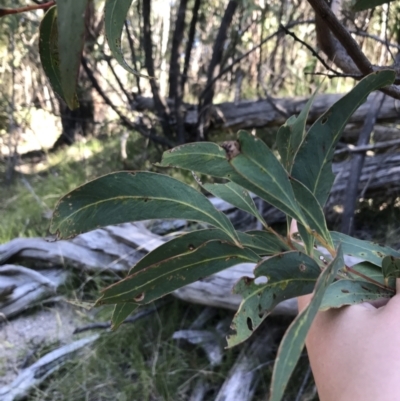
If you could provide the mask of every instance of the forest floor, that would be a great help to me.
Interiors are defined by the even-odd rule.
[[[213,400],[239,354],[245,349],[246,345],[223,351],[223,360],[217,367],[211,364],[201,347],[185,344],[172,338],[174,332],[188,328],[205,307],[189,304],[173,298],[168,304],[159,308],[155,313],[132,324],[126,324],[115,332],[104,330],[99,340],[48,378],[45,383],[31,393],[28,400],[72,400],[76,401],[97,400],[144,401],[167,400],[176,401],[189,399],[195,385],[200,382],[207,382],[207,400]],[[120,157],[120,142],[117,136],[100,139],[90,139],[48,156],[39,164],[25,164],[20,173],[16,173],[13,183],[7,186],[1,181],[0,204],[0,213],[2,220],[0,227],[0,244],[17,237],[46,236],[52,211],[57,200],[66,193],[81,184],[100,175],[125,168]],[[105,308],[89,313],[70,305],[57,303],[38,306],[30,313],[16,319],[19,323],[11,329],[5,322],[0,327],[0,377],[0,386],[10,380],[22,366],[30,365],[50,350],[79,337],[73,336],[71,327],[95,321],[109,321],[111,309]],[[390,239],[388,246],[398,244],[400,235],[395,223],[399,211],[388,206],[387,210],[383,209],[380,223],[372,227],[368,222],[371,211],[361,207],[360,213],[364,213],[359,229],[375,230],[375,239],[381,242]],[[304,378],[308,370],[308,362],[305,354],[295,372],[286,396],[286,400],[307,401],[318,400],[312,377],[307,378],[303,387]],[[131,169],[151,169],[153,163],[160,159],[162,153],[150,147],[141,138],[128,143],[128,153]],[[73,286],[64,289],[65,294],[75,298],[96,299],[103,284],[97,280],[92,280],[77,291]],[[253,400],[266,400],[273,363],[273,359],[262,367]],[[232,318],[231,311],[218,310],[203,328],[215,332],[217,325]],[[33,341],[27,343],[24,334],[39,320],[42,328]],[[289,323],[272,317],[266,324],[283,325]],[[190,176],[182,174],[178,177],[188,183]]]

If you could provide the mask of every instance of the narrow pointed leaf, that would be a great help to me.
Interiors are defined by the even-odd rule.
[[[53,6],[47,11],[40,25],[39,36],[39,51],[41,63],[44,71],[54,92],[59,96],[65,100],[61,82],[60,68],[60,62],[58,46],[58,37],[57,14],[57,7]]]
[[[138,304],[132,303],[122,303],[120,304],[116,304],[113,312],[111,320],[112,324],[111,329],[113,330],[117,330],[120,325],[124,322],[126,318],[130,316],[130,314],[134,312],[139,306]]]
[[[166,261],[166,260],[179,255],[183,255],[191,252],[210,240],[220,240],[228,242],[232,240],[230,238],[224,231],[217,229],[205,229],[186,233],[173,239],[158,247],[146,255],[137,263],[131,268],[128,275],[131,275],[152,265]]]
[[[389,298],[394,295],[392,291],[383,289],[369,282],[361,281],[347,280],[339,280],[331,284],[326,291],[320,307],[321,312],[333,308],[339,308],[346,305],[353,305],[365,302],[377,300],[383,298]]]
[[[192,143],[179,146],[164,152],[160,163],[155,165],[162,167],[175,167],[197,172],[219,178],[225,178],[230,179],[230,176],[235,173],[228,161],[225,150],[217,144],[209,142],[202,142],[198,143]]]
[[[357,0],[353,6],[354,7],[352,7],[354,11],[361,11],[369,9],[374,8],[383,4],[391,2],[395,0]]]
[[[281,162],[285,169],[290,173],[292,169],[293,163],[300,146],[303,141],[306,134],[306,125],[309,112],[317,91],[316,90],[308,101],[297,118],[293,116],[289,118],[283,126],[278,130],[276,143],[278,151],[281,157]]]
[[[64,99],[71,110],[79,107],[76,92],[78,75],[80,67],[81,59],[85,36],[85,16],[88,0],[57,0],[58,17],[57,21],[58,25],[58,45],[60,61],[60,67],[61,83],[63,91]]]
[[[257,230],[253,231],[249,231],[245,233],[238,232],[239,240],[242,245],[252,250],[260,256],[264,256],[275,255],[275,254],[285,252],[290,250],[290,248],[286,242],[272,233],[267,231],[260,231]]]
[[[213,195],[250,214],[257,218],[264,226],[268,226],[258,211],[255,205],[253,200],[249,194],[247,190],[233,182],[230,182],[226,184],[204,184],[203,188]]]
[[[106,38],[112,54],[121,66],[129,72],[137,75],[144,76],[130,66],[126,61],[123,54],[121,42],[121,38],[124,25],[129,10],[133,0],[107,0],[105,3],[105,14],[104,18]]]
[[[400,257],[400,252],[396,251],[389,247],[379,245],[375,243],[367,241],[357,239],[347,235],[341,233],[335,232],[331,232],[331,236],[336,248],[340,242],[342,246],[343,253],[349,255],[359,258],[374,264],[380,267],[382,266],[382,259],[386,256],[390,255],[396,257]]]
[[[214,240],[206,243],[194,250],[186,254],[179,255],[152,265],[133,274],[113,285],[103,290],[103,296],[97,301],[97,305],[124,302],[135,302],[141,304],[149,303],[177,289],[203,278],[240,263],[249,262],[257,263],[261,258],[250,250],[240,248],[229,243],[218,240]]]
[[[281,401],[288,382],[300,356],[304,346],[306,336],[322,302],[326,290],[333,281],[337,274],[338,270],[344,266],[343,254],[339,246],[336,258],[326,268],[321,274],[315,286],[314,294],[310,303],[295,319],[289,327],[284,336],[280,345],[275,363],[271,384],[271,392],[270,401]]]
[[[223,230],[236,242],[237,234],[228,218],[222,213],[216,210],[209,200],[199,192],[185,184],[170,177],[159,174],[147,172],[118,172],[101,177],[79,187],[61,199],[55,209],[51,225],[51,231],[62,238],[68,238],[93,229],[113,224],[150,219],[163,219],[177,218],[208,223]]]
[[[397,258],[393,256],[386,256],[382,261],[382,272],[384,277],[387,278],[400,278],[400,258]]]
[[[333,243],[329,232],[327,228],[324,214],[322,209],[320,205],[315,197],[307,187],[300,182],[294,179],[291,180],[291,181],[296,200],[300,207],[307,222],[309,227],[314,230],[333,248]],[[302,233],[299,228],[300,233],[303,237],[304,233]]]
[[[234,318],[231,327],[234,333],[228,336],[228,347],[234,346],[246,340],[255,331],[276,305],[284,300],[310,293],[313,289],[321,271],[317,263],[310,257],[300,252],[295,251],[291,251],[274,256],[261,262],[254,271],[255,279],[244,277],[235,285],[233,293],[243,295],[243,300]],[[259,284],[260,278],[264,278],[264,281]]]
[[[325,113],[317,120],[309,130],[296,156],[292,171],[292,176],[301,182],[314,194],[321,206],[324,206],[328,197],[334,178],[332,171],[332,160],[334,151],[343,130],[349,119],[354,112],[366,99],[369,94],[375,90],[384,87],[393,83],[395,76],[394,71],[385,70],[371,74],[363,79],[350,92],[337,102]]]
[[[296,219],[304,223],[304,219],[295,198],[288,174],[273,153],[263,141],[244,131],[240,131],[238,140],[241,152],[230,160],[231,165],[235,169],[239,176],[234,175],[231,180],[254,193],[272,205],[278,208],[291,217]]]

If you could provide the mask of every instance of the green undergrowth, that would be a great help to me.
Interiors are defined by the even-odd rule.
[[[206,384],[207,390],[204,400],[215,400],[216,395],[229,374],[230,370],[241,353],[250,344],[245,344],[230,350],[224,350],[223,362],[218,366],[212,366],[200,346],[191,345],[183,340],[175,340],[171,338],[175,331],[188,329],[204,307],[188,304],[173,298],[169,303],[159,308],[155,313],[132,324],[128,323],[115,332],[104,332],[94,346],[86,348],[79,356],[71,360],[59,370],[46,380],[45,384],[33,391],[29,397],[30,401],[53,401],[64,400],[85,401],[89,400],[98,401],[114,400],[133,401],[185,401],[189,400],[194,388],[200,381]],[[265,400],[268,392],[276,346],[274,344],[271,359],[255,367],[258,373],[254,401]],[[294,400],[298,393],[308,366],[307,357],[302,357],[287,396],[287,400]],[[231,312],[220,310],[202,329],[216,332],[217,325],[232,318]],[[311,376],[305,386],[301,400],[316,400]],[[284,325],[288,322],[271,320],[271,327]],[[225,343],[224,336],[220,335],[221,346]]]
[[[24,172],[15,172],[12,184],[7,186],[4,179],[0,178],[0,214],[2,221],[0,228],[0,243],[4,243],[16,237],[45,237],[50,223],[51,212],[59,198],[66,193],[89,180],[114,171],[128,169],[151,169],[154,162],[159,160],[161,153],[141,139],[129,140],[127,148],[129,161],[124,164],[120,155],[120,141],[118,136],[92,139],[85,143],[81,142],[57,152],[49,154],[38,164],[24,164],[22,168]],[[4,171],[4,166],[0,169]]]

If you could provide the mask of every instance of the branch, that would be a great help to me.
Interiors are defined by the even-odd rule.
[[[185,142],[184,117],[182,111],[182,100],[183,96],[181,82],[181,73],[179,59],[180,49],[183,38],[185,26],[185,18],[188,0],[180,0],[179,8],[178,9],[172,41],[172,46],[170,58],[169,81],[170,88],[169,89],[169,98],[173,99],[175,103],[175,115],[177,127],[177,135],[179,144]]]
[[[151,0],[143,0],[142,8],[143,20],[143,40],[145,56],[145,65],[149,76],[151,77],[149,81],[151,88],[157,114],[160,120],[160,122],[164,134],[167,138],[172,139],[172,134],[169,123],[169,109],[163,100],[160,95],[158,86],[155,77],[155,72],[153,56],[153,51],[151,17]]]
[[[345,75],[347,78],[349,75],[352,77],[360,79],[364,76],[362,75],[357,75],[343,74],[336,70],[335,70],[328,65],[322,57],[320,57],[318,53],[308,44],[304,41],[297,37],[297,35],[293,32],[289,31],[287,28],[282,25],[280,25],[280,29],[281,29],[288,35],[294,38],[294,40],[300,43],[308,49],[314,57],[316,57],[328,71],[330,71],[336,75],[334,76],[338,76],[341,77]]]
[[[99,94],[103,99],[105,103],[113,109],[120,119],[123,125],[129,129],[135,130],[145,137],[150,139],[157,143],[170,147],[173,147],[174,145],[169,139],[148,133],[146,128],[142,127],[141,125],[137,124],[130,120],[115,106],[100,86],[92,71],[89,66],[85,57],[82,57],[81,62],[84,69],[87,75],[93,86]]]
[[[131,59],[136,71],[140,71],[141,68],[139,68],[137,63],[136,54],[132,37],[127,21],[125,19],[125,23],[124,23],[128,41],[131,53]],[[139,96],[142,93],[140,83],[140,74],[135,74],[135,76],[137,87],[138,92]]]
[[[205,89],[200,96],[199,103],[199,118],[197,126],[198,135],[198,139],[202,140],[206,140],[206,133],[210,123],[211,107],[214,95],[214,77],[219,73],[218,69],[222,59],[224,46],[227,36],[228,30],[232,22],[234,14],[238,6],[238,2],[234,0],[230,0],[225,10],[217,36],[214,43],[213,51],[207,74],[207,84]]]
[[[188,37],[185,53],[184,67],[183,70],[181,82],[182,91],[183,91],[187,79],[190,62],[191,54],[194,42],[199,11],[201,3],[201,0],[195,0],[193,8]]]
[[[382,68],[383,67],[374,67],[362,51],[357,43],[345,27],[340,22],[336,17],[325,0],[308,0],[308,1],[315,11],[317,16],[321,19],[334,35],[347,52],[350,57],[358,68],[363,74],[367,75]],[[400,99],[400,89],[394,85],[381,89],[381,91],[396,99]]]
[[[52,6],[56,4],[54,0],[53,0],[46,3],[34,5],[31,5],[19,8],[11,9],[4,8],[0,8],[0,18],[5,16],[8,15],[17,14],[29,11],[32,11],[40,9],[45,10],[45,11]]]

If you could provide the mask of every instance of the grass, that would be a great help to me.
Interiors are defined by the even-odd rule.
[[[147,401],[170,400],[177,401],[189,399],[195,385],[201,380],[207,383],[208,389],[205,400],[213,400],[243,348],[239,346],[232,350],[225,350],[222,364],[213,368],[201,348],[173,340],[172,336],[175,331],[188,328],[204,307],[188,304],[175,299],[166,306],[161,308],[158,312],[135,323],[125,325],[115,332],[104,332],[94,346],[84,350],[80,355],[70,361],[54,374],[40,387],[35,389],[29,397],[31,401],[62,400],[98,400]],[[117,137],[109,137],[105,139],[93,139],[48,156],[38,172],[38,166],[33,166],[30,174],[17,174],[13,184],[3,190],[0,194],[0,213],[2,217],[0,228],[0,244],[17,237],[46,236],[49,223],[49,213],[59,198],[77,186],[100,175],[124,168],[120,155],[120,143]],[[364,203],[359,206],[358,228],[373,232],[374,236],[365,238],[379,241],[395,247],[398,242],[399,232],[395,223],[400,216],[399,207],[395,202],[386,206]],[[145,146],[144,141],[134,138],[127,144],[131,169],[153,169],[152,163],[159,160],[161,156],[157,150]],[[104,283],[97,277],[78,289],[71,283],[63,291],[72,294],[72,298],[93,300]],[[295,400],[308,368],[308,360],[304,356],[298,364],[286,396],[286,400]],[[268,393],[273,363],[272,362],[259,369],[260,375],[254,397],[254,401],[265,400]],[[308,378],[301,401],[317,400],[312,378]],[[213,331],[219,321],[232,318],[232,313],[223,310],[204,328]],[[188,183],[194,183],[190,173],[170,169],[168,173]],[[102,320],[109,319],[111,310],[101,310],[96,319]],[[379,226],[368,227],[366,222],[374,221],[378,218],[380,222]],[[270,142],[271,132],[261,132],[262,136]],[[266,323],[272,326],[283,323],[273,319]]]
[[[28,399],[33,401],[60,400],[141,400],[188,400],[198,380],[204,380],[208,387],[206,399],[213,400],[239,354],[246,345],[225,351],[221,366],[212,367],[202,348],[173,340],[172,336],[175,331],[188,328],[204,307],[174,300],[166,306],[161,308],[158,312],[135,323],[125,325],[115,332],[104,332],[98,341],[47,379],[43,385],[32,392]],[[50,212],[60,197],[77,186],[100,175],[124,168],[120,156],[120,143],[117,137],[109,137],[101,140],[93,139],[48,156],[43,164],[32,166],[30,171],[17,174],[13,184],[7,187],[0,183],[4,189],[0,194],[0,212],[3,220],[0,226],[0,244],[17,237],[46,236],[48,228]],[[143,141],[134,137],[128,144],[131,168],[152,169],[152,163],[160,159],[160,153],[150,147],[146,148]],[[78,276],[76,283],[73,279],[61,290],[72,298],[93,300],[97,297],[99,289],[105,285],[98,276],[90,280]],[[264,400],[268,391],[273,361],[261,369],[254,400]],[[302,358],[299,374],[294,377],[289,393],[295,398],[307,365],[306,359]],[[204,329],[215,331],[216,324],[222,320],[232,318],[232,312],[220,310],[217,315]],[[169,169],[168,173],[188,183],[194,183],[190,173]],[[110,310],[104,309],[98,311],[97,320],[106,320],[110,318]],[[38,352],[36,358],[42,357],[47,348],[42,352]],[[89,284],[75,286],[83,281]],[[307,387],[312,388],[312,380]],[[225,341],[221,335],[221,343]]]
[[[214,400],[220,388],[241,351],[249,345],[245,344],[230,350],[225,350],[223,360],[219,366],[213,367],[200,347],[173,340],[172,336],[175,331],[188,328],[202,310],[201,306],[188,304],[174,299],[170,303],[160,308],[156,313],[133,324],[126,324],[115,332],[104,332],[94,347],[84,351],[80,356],[70,361],[48,379],[43,386],[34,390],[29,397],[29,401],[85,401],[89,400],[98,401],[116,400],[137,401],[185,401],[189,399],[194,388],[200,380],[208,384],[205,400]],[[259,370],[260,374],[254,400],[259,401],[266,399],[272,372],[273,359]],[[287,394],[287,400],[294,400],[301,385],[307,365],[307,358],[302,358]],[[232,313],[221,310],[203,329],[215,331],[216,323],[232,318]],[[313,393],[313,383],[311,378],[305,388],[305,395]],[[281,323],[272,321],[272,325]]]

